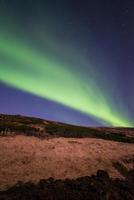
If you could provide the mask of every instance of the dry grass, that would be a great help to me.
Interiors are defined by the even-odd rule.
[[[37,182],[41,179],[46,178],[53,177],[57,179],[74,178],[94,174],[98,169],[102,169],[107,170],[112,177],[120,177],[121,175],[114,167],[112,163],[115,162],[120,162],[124,163],[126,168],[133,168],[133,158],[131,162],[125,162],[127,159],[130,160],[134,154],[134,144],[121,143],[99,139],[91,138],[62,138],[40,139],[36,137],[31,137],[19,135],[14,137],[1,137],[0,140],[0,189],[4,189],[10,187],[18,181],[30,181]]]

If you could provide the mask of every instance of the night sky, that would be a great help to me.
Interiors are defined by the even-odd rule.
[[[32,116],[74,124],[93,126],[134,126],[134,0],[65,0],[6,0],[0,0],[0,113],[13,114],[19,114]]]

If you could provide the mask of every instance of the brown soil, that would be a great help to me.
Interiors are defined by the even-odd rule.
[[[55,179],[76,178],[84,176],[89,176],[96,173],[100,169],[106,170],[112,178],[118,177],[122,177],[121,169],[120,171],[118,166],[122,166],[126,169],[129,170],[134,168],[134,144],[121,143],[112,141],[108,141],[100,139],[90,138],[62,138],[40,139],[36,137],[31,137],[20,135],[13,137],[0,137],[0,189],[2,190],[10,187],[20,181],[26,182],[29,181],[36,183],[41,179],[46,179],[52,177]],[[117,168],[114,163],[119,163]]]

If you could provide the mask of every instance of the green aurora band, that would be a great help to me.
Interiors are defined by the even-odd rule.
[[[0,55],[5,59],[0,61],[0,81],[14,87],[25,91],[57,102],[86,114],[87,114],[96,118],[104,124],[115,126],[120,126],[125,127],[133,125],[119,113],[117,108],[116,112],[111,106],[105,93],[102,88],[97,85],[97,82],[94,81],[93,78],[88,81],[88,83],[83,81],[80,76],[76,71],[70,70],[71,66],[68,67],[68,63],[64,63],[46,55],[42,54],[37,50],[35,48],[31,48],[30,45],[13,38],[12,36],[6,38],[5,34],[0,33]]]

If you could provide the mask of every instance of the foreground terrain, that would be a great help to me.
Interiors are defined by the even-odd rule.
[[[134,145],[132,144],[122,143],[93,138],[64,138],[60,137],[58,138],[42,139],[31,136],[27,136],[20,135],[13,137],[1,137],[0,140],[0,188],[6,188],[10,187],[18,181],[28,182],[27,181],[37,182],[41,179],[45,179],[51,177],[56,179],[75,178],[95,174],[97,170],[102,169],[108,171],[111,177],[122,177],[126,171],[132,169],[134,164]]]
[[[0,200],[19,199],[42,199],[54,200],[67,199],[92,199],[121,200],[119,199],[128,200],[126,199],[133,200],[134,180],[134,128],[118,128],[84,127],[69,125],[62,123],[27,117],[23,117],[19,115],[0,115],[0,196]],[[92,198],[87,198],[89,194]],[[97,173],[97,176],[92,175]]]
[[[29,182],[24,184],[20,182],[8,190],[3,192],[0,192],[0,200],[134,200],[134,170],[128,172],[126,176],[125,180],[121,180],[117,179],[115,180],[111,179],[107,173],[107,172],[101,170],[100,169],[95,177],[94,175],[90,177],[88,176],[76,179],[77,180],[69,180],[67,179],[63,181],[61,180],[55,180],[52,178],[50,178],[46,180],[40,180],[39,184],[34,184]]]

